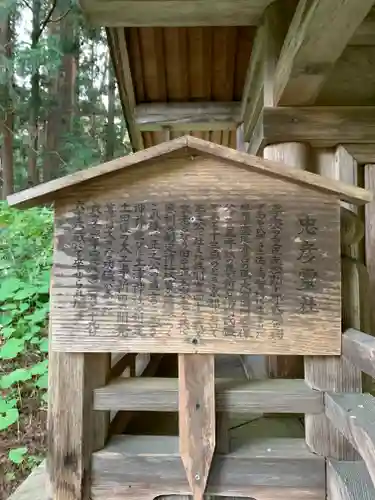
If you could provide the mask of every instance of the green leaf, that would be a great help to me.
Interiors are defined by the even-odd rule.
[[[4,430],[11,426],[13,424],[18,421],[19,417],[19,413],[17,408],[14,408],[0,414],[0,431]]]
[[[0,349],[0,358],[3,359],[12,359],[16,357],[24,348],[25,341],[22,339],[10,338]]]
[[[7,326],[2,329],[1,333],[3,337],[4,338],[8,338],[12,336],[15,332],[15,329],[11,326]]]
[[[26,447],[21,447],[19,448],[15,448],[9,451],[8,457],[13,463],[17,464],[21,464],[23,461],[27,452],[28,452],[28,448]]]
[[[45,360],[41,362],[34,365],[30,370],[31,375],[41,375],[45,374],[48,370],[48,360]]]
[[[32,375],[31,375],[30,371],[24,368],[19,368],[8,374],[1,377],[0,382],[0,387],[5,389],[10,387],[14,384],[18,382],[23,382],[31,379]]]
[[[18,291],[13,297],[14,300],[24,300],[28,298],[32,298],[38,290],[33,287],[27,287]]]
[[[23,284],[19,279],[15,278],[9,278],[4,280],[1,284],[0,289],[0,301],[4,301],[8,299],[13,297],[16,291],[20,289],[20,288]]]
[[[49,344],[48,339],[42,339],[40,342],[39,347],[41,352],[45,353],[48,352],[49,346]]]
[[[17,404],[17,400],[15,399],[11,399],[9,400],[1,398],[0,401],[0,413],[4,413],[14,408]]]
[[[46,373],[41,376],[40,376],[35,385],[36,385],[36,387],[43,389],[47,389],[48,387],[48,373]]]

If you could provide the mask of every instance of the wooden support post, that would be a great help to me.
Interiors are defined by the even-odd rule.
[[[284,163],[288,166],[301,170],[307,170],[309,163],[309,146],[301,143],[285,143],[268,146],[264,150],[263,155],[265,159],[277,161]],[[269,358],[269,372],[271,377],[276,378],[282,377],[287,378],[303,378],[303,356],[273,356]]]
[[[337,357],[305,356],[305,379],[307,384],[314,389],[333,392],[361,392],[362,388],[361,377],[361,371],[342,356]],[[306,415],[305,420],[306,441],[311,450],[317,454],[340,460],[358,460],[358,455],[348,441],[332,425],[324,414],[319,415]],[[337,178],[342,170],[353,168],[350,164],[350,159],[340,158],[340,151],[334,149],[316,150],[316,172],[330,177]],[[356,304],[356,297],[351,293],[343,293],[343,310],[348,321],[357,321],[358,310]],[[353,275],[347,274],[343,276],[343,289],[350,290]],[[343,267],[344,274],[347,268]],[[337,168],[339,158],[339,168]]]
[[[192,491],[194,500],[202,500],[205,490],[215,447],[215,394],[214,355],[186,354],[179,356],[179,417],[180,453],[186,472],[188,481]]]
[[[375,200],[366,205],[365,210],[365,263],[367,268],[369,279],[369,293],[368,297],[374,297],[375,289]],[[375,193],[375,164],[369,164],[365,166],[365,188],[370,190]],[[370,315],[367,333],[375,334],[375,308],[370,306],[367,302],[367,305],[370,310]],[[367,331],[364,327],[362,331]]]
[[[86,500],[90,498],[90,468],[92,452],[100,449],[105,445],[109,424],[109,412],[101,411],[93,412],[93,389],[106,384],[110,371],[110,354],[93,354],[50,352],[49,361],[49,402],[48,425],[48,469],[52,500]]]

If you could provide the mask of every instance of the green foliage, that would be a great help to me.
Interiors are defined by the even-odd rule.
[[[49,278],[52,254],[52,211],[48,209],[33,209],[22,211],[9,208],[5,202],[0,202],[0,271],[3,278],[0,287],[0,430],[6,430],[19,421],[22,408],[22,391],[35,391],[40,399],[40,405],[44,404],[47,385],[48,359],[40,360],[48,350],[48,339],[45,328],[49,307]],[[19,465],[26,460],[28,464],[31,457],[27,457],[27,448],[16,448],[9,451],[9,461]],[[21,367],[19,361],[22,357]]]

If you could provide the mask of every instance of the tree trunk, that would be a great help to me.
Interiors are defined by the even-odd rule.
[[[31,92],[29,104],[29,141],[28,164],[28,183],[30,187],[39,183],[39,177],[37,167],[38,145],[39,114],[40,112],[40,82],[39,67],[35,68],[31,78]],[[31,40],[32,40],[31,47],[32,50],[36,50],[38,46],[40,34],[41,1],[42,0],[33,0],[33,16]]]
[[[11,19],[9,15],[0,20],[0,56],[5,57],[7,63],[0,71],[5,73],[4,78],[0,79],[4,82],[0,87],[0,133],[3,138],[3,144],[0,151],[1,155],[2,191],[2,197],[5,198],[14,191],[13,158],[13,120],[14,116],[13,109],[13,105],[10,92],[10,87],[13,80],[11,68],[12,48],[12,40]]]
[[[113,67],[111,62],[109,62],[108,67],[108,108],[107,123],[106,132],[105,155],[105,160],[108,161],[113,159],[115,150],[115,138],[116,140],[115,131],[115,126],[114,122],[115,116],[115,81]]]

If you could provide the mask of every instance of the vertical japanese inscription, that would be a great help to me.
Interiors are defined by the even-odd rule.
[[[117,294],[118,309],[117,312],[117,331],[118,335],[126,337],[130,335],[129,320],[128,302],[129,298],[129,284],[131,272],[131,260],[132,252],[129,244],[132,207],[129,207],[125,202],[119,206],[119,237],[120,241],[118,259],[118,271]]]
[[[149,226],[149,292],[150,296],[149,300],[152,308],[157,306],[160,295],[161,254],[160,255],[161,249],[160,244],[162,227],[161,220],[161,216],[157,204],[152,204],[150,209]],[[160,318],[158,314],[153,314],[151,321],[151,335],[155,336],[157,332],[157,328],[160,327]]]
[[[224,336],[236,336],[236,321],[235,308],[236,304],[235,285],[235,271],[234,260],[235,238],[235,234],[233,220],[233,216],[236,207],[232,204],[227,204],[224,208],[225,231],[224,240],[225,272],[225,292],[227,297],[226,306],[226,312],[224,322]]]
[[[220,309],[220,302],[218,282],[220,263],[221,251],[218,239],[219,239],[219,224],[218,205],[214,204],[211,204],[211,239],[209,243],[210,275],[210,295],[209,302],[211,310],[211,322],[213,334],[215,337],[219,332],[219,326],[218,317]]]
[[[202,203],[195,206],[195,215],[191,218],[194,232],[194,236],[193,240],[195,249],[193,264],[193,283],[194,289],[195,315],[194,328],[196,337],[203,335],[204,331],[202,320],[202,316],[204,304],[204,281],[205,277],[204,272],[204,258],[203,254],[204,248],[205,222],[204,221],[205,207]]]
[[[271,336],[277,339],[282,339],[284,335],[283,328],[282,290],[283,280],[283,268],[282,245],[281,234],[283,226],[282,211],[282,207],[278,204],[271,205],[270,216],[270,221],[269,230],[271,238],[271,260],[269,270],[269,274],[271,290],[272,306],[272,324],[273,328]]]
[[[75,282],[75,291],[73,299],[73,306],[78,312],[78,320],[83,318],[85,306],[85,297],[83,287],[83,282],[85,238],[85,224],[84,220],[85,208],[85,204],[78,200],[73,212],[74,215],[72,227],[72,249],[74,253],[74,259],[73,263]]]
[[[88,261],[88,276],[89,290],[88,294],[89,306],[89,321],[88,326],[89,334],[94,336],[97,334],[98,328],[96,316],[98,301],[98,289],[100,286],[100,269],[101,265],[100,244],[100,217],[102,213],[100,204],[94,203],[88,208],[88,236],[89,240]]]
[[[299,218],[299,224],[300,228],[298,233],[299,249],[299,254],[297,259],[300,264],[299,273],[299,285],[298,289],[301,293],[300,298],[300,305],[299,312],[302,314],[318,312],[318,306],[315,293],[317,288],[318,280],[318,274],[315,267],[318,249],[316,245],[316,237],[318,232],[318,228],[316,224],[316,219],[307,214]]]
[[[184,204],[180,206],[180,214],[179,227],[181,227],[181,233],[180,267],[181,275],[180,287],[181,293],[180,297],[182,310],[180,322],[180,333],[185,336],[189,334],[189,330],[190,324],[188,316],[190,311],[189,301],[190,293],[190,279],[189,275],[190,269],[189,263],[190,259],[190,252],[189,243],[191,216],[192,218],[191,207],[189,204]]]
[[[267,234],[266,231],[266,208],[265,204],[261,204],[257,207],[256,214],[256,233],[255,237],[256,241],[256,252],[255,256],[256,268],[256,277],[255,281],[256,285],[255,292],[255,299],[257,319],[256,326],[256,337],[258,338],[262,336],[264,328],[265,305],[266,275],[266,262],[265,243]]]
[[[249,204],[247,203],[240,206],[242,218],[240,228],[240,246],[241,258],[240,281],[240,303],[241,319],[240,336],[247,337],[251,336],[250,324],[251,302],[251,273],[250,268],[251,246],[250,244],[252,232],[251,223],[251,208]]]
[[[102,275],[102,280],[104,285],[105,295],[104,293],[105,298],[110,298],[114,291],[115,279],[114,269],[115,265],[113,244],[115,239],[114,233],[114,222],[116,211],[116,205],[113,203],[107,203],[104,208],[106,219],[104,229],[104,257]]]
[[[140,203],[134,206],[134,223],[133,236],[135,244],[135,261],[133,265],[132,287],[133,299],[133,304],[132,319],[135,331],[138,337],[143,334],[143,319],[144,312],[143,307],[145,282],[144,277],[144,260],[145,240],[144,236],[146,228],[145,203]]]
[[[176,249],[176,206],[172,203],[167,203],[165,207],[164,220],[164,274],[163,278],[164,284],[164,292],[165,296],[164,305],[166,314],[172,315],[174,311],[174,298],[173,293],[176,286],[176,271],[175,267]]]

